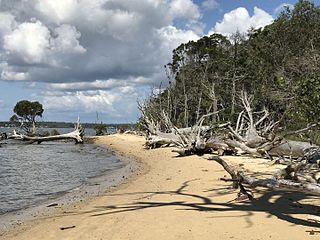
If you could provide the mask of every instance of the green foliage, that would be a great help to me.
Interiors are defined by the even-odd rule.
[[[44,110],[42,104],[41,105],[38,101],[32,102],[31,102],[27,100],[23,100],[16,103],[16,104],[13,110],[15,114],[10,119],[10,121],[18,121],[22,123],[22,126],[24,130],[28,133],[29,133],[31,132],[31,128],[33,128],[33,132],[36,121],[36,117],[42,117],[43,112]]]
[[[246,37],[236,33],[229,39],[219,34],[204,37],[195,42],[191,41],[181,45],[173,51],[172,62],[166,65],[166,70],[169,80],[169,87],[159,94],[152,95],[146,103],[146,114],[160,119],[162,111],[166,111],[173,123],[179,127],[193,126],[201,115],[218,110],[223,104],[224,110],[217,118],[208,119],[209,122],[234,120],[235,113],[239,111],[239,107],[235,102],[237,98],[237,92],[244,90],[254,95],[254,107],[259,108],[266,107],[275,114],[280,116],[286,113],[290,122],[286,118],[287,123],[293,126],[297,123],[319,121],[320,117],[319,91],[320,87],[320,8],[309,1],[300,0],[293,9],[286,8],[275,21],[263,29],[250,30]]]
[[[30,121],[34,120],[35,117],[38,116],[42,117],[43,110],[43,106],[38,101],[32,102],[31,102],[27,100],[21,100],[23,101],[19,101],[15,106],[13,110],[17,115],[18,116]]]

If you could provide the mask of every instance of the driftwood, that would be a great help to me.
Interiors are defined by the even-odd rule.
[[[13,133],[7,136],[7,139],[11,139],[15,140],[26,141],[31,144],[36,143],[40,144],[41,142],[48,141],[67,140],[73,140],[77,143],[83,143],[83,140],[84,130],[80,123],[80,122],[79,118],[76,124],[74,131],[65,134],[57,135],[43,137],[39,136],[30,136],[23,134],[18,134],[14,129]]]
[[[214,129],[219,128],[223,128],[226,124],[219,125],[215,125],[210,127],[208,126],[202,126],[205,119],[206,118],[213,115],[217,115],[220,111],[218,111],[211,113],[207,114],[201,117],[197,123],[187,131],[185,129],[179,130],[181,129],[175,129],[175,133],[179,136],[179,140],[176,146],[179,147],[171,151],[176,152],[181,156],[184,156],[194,154],[201,155],[205,153],[211,153],[214,148],[218,148],[222,147],[220,142],[212,134]],[[225,144],[224,147],[228,147]]]
[[[247,154],[256,157],[267,157],[272,159],[273,156],[280,157],[300,158],[304,156],[306,150],[314,147],[320,149],[320,147],[307,142],[291,141],[286,139],[287,136],[300,133],[311,129],[318,126],[318,123],[311,124],[304,128],[283,134],[278,133],[283,116],[279,120],[265,108],[261,111],[255,112],[251,107],[253,99],[252,96],[248,96],[246,92],[241,92],[239,99],[243,110],[239,114],[235,124],[228,122],[220,125],[216,124],[212,126],[203,126],[204,120],[208,117],[215,116],[222,110],[207,114],[201,117],[194,126],[186,128],[178,129],[171,121],[166,113],[162,111],[160,116],[153,116],[151,113],[147,114],[144,108],[140,106],[142,124],[146,130],[146,142],[145,144],[147,148],[154,148],[166,146],[172,146],[177,147],[172,151],[177,153],[181,156],[195,154],[199,155],[216,151],[220,155],[230,154],[237,155]]]
[[[318,216],[310,215],[306,218],[310,221],[311,221],[315,222],[320,223],[320,217]]]
[[[162,111],[160,121],[156,122],[157,117],[147,115],[142,106],[140,106],[142,124],[146,130],[146,141],[145,146],[150,149],[155,148],[166,146],[172,146],[177,147],[171,151],[178,153],[181,156],[196,154],[201,155],[205,153],[210,153],[214,149],[220,149],[229,150],[228,145],[222,143],[216,140],[212,134],[213,129],[218,128],[222,128],[226,126],[226,124],[210,126],[203,126],[203,123],[206,118],[217,115],[221,110],[211,113],[205,115],[200,118],[194,126],[186,128],[177,128],[171,121],[166,113]]]
[[[5,133],[1,133],[0,136],[0,141],[7,139],[7,134]]]
[[[250,188],[263,187],[275,190],[292,190],[316,195],[320,195],[320,176],[314,173],[319,173],[319,167],[313,164],[310,164],[306,162],[301,162],[296,164],[292,164],[281,170],[275,172],[271,178],[259,179],[247,175],[243,172],[237,171],[224,160],[217,156],[213,156],[206,159],[215,161],[221,165],[229,174],[231,177],[231,179],[223,179],[221,180],[237,182],[239,184],[246,184]]]
[[[240,99],[244,110],[240,114],[239,113],[235,128],[230,124],[227,126],[229,131],[225,143],[231,147],[238,149],[238,153],[242,154],[245,153],[255,157],[286,156],[296,158],[304,156],[304,150],[314,146],[319,148],[319,146],[311,144],[307,142],[291,141],[286,140],[287,136],[301,133],[302,132],[307,131],[317,126],[317,123],[311,124],[305,128],[283,134],[278,134],[278,130],[282,119],[275,120],[271,113],[265,108],[259,112],[254,112],[251,106],[253,98],[244,92],[241,92]]]

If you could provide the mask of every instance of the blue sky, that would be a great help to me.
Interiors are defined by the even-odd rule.
[[[278,13],[279,6],[293,5],[298,1],[288,0],[223,0],[102,0],[66,0],[62,1],[50,0],[0,0],[0,121],[8,120],[13,113],[12,109],[17,101],[24,99],[40,101],[44,106],[44,120],[53,121],[74,121],[79,114],[83,122],[96,122],[96,112],[99,112],[99,120],[109,123],[122,122],[134,122],[138,116],[136,102],[145,98],[151,90],[166,81],[163,65],[170,61],[171,51],[181,43],[190,40],[195,40],[209,33],[217,32],[227,35],[236,30],[244,32],[250,27],[261,27],[271,23]],[[318,5],[320,0],[313,2]]]

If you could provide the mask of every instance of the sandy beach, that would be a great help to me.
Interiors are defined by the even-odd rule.
[[[13,230],[0,236],[0,239],[92,239],[215,239],[244,239],[248,240],[267,239],[307,239],[320,239],[320,233],[309,234],[311,230],[320,231],[320,224],[307,221],[308,215],[320,215],[319,197],[309,196],[299,193],[280,191],[269,191],[262,189],[254,191],[255,201],[237,203],[233,201],[236,197],[237,190],[230,189],[230,184],[218,180],[226,174],[220,165],[198,156],[178,157],[168,148],[149,150],[143,149],[144,137],[117,134],[97,138],[96,143],[104,145],[122,155],[138,162],[141,167],[124,183],[115,188],[92,199],[57,211],[50,216],[41,217],[17,227]],[[223,157],[234,166],[243,168],[256,175],[266,175],[270,174],[281,166],[272,164],[267,160],[238,157]]]

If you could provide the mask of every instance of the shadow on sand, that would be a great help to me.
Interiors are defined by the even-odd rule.
[[[260,192],[261,196],[252,201],[238,203],[234,202],[221,203],[212,201],[211,198],[194,194],[187,191],[190,182],[198,180],[197,178],[183,183],[177,190],[171,191],[147,192],[141,192],[129,193],[118,195],[107,195],[112,196],[136,195],[138,197],[133,201],[124,205],[115,205],[97,206],[92,210],[88,212],[91,216],[98,216],[115,214],[140,210],[172,206],[177,207],[175,210],[180,211],[222,212],[228,212],[239,211],[244,213],[244,216],[249,217],[258,212],[264,212],[268,214],[267,218],[274,216],[282,220],[284,220],[293,224],[311,227],[320,227],[319,223],[314,222],[294,217],[295,214],[309,214],[317,216],[320,216],[320,207],[306,203],[300,203],[301,200],[308,199],[316,199],[319,197],[297,192],[285,191],[274,191],[268,190]],[[183,197],[183,200],[179,201],[163,202],[149,201],[147,200],[156,195],[167,195],[178,199]],[[217,188],[205,191],[203,192],[218,191],[218,195],[234,193],[229,196],[235,196],[236,191],[225,188]],[[190,198],[190,200],[186,201],[186,197]]]

